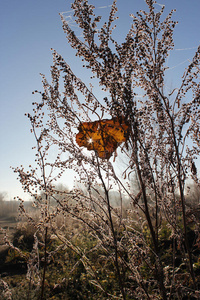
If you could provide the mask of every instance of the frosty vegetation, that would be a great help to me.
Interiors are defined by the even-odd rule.
[[[87,299],[198,299],[200,285],[196,270],[200,268],[199,231],[200,219],[197,213],[197,205],[190,205],[188,180],[194,183],[198,191],[200,182],[195,162],[200,153],[200,85],[199,81],[200,67],[200,47],[183,75],[181,84],[169,94],[165,88],[166,59],[173,48],[173,33],[176,23],[173,19],[173,10],[163,19],[164,6],[159,12],[155,1],[146,0],[146,10],[132,15],[132,25],[123,43],[119,44],[113,37],[113,31],[117,22],[117,6],[114,0],[106,23],[102,24],[101,17],[94,13],[95,7],[86,0],[74,0],[72,6],[75,20],[82,32],[82,37],[77,37],[62,14],[61,19],[68,42],[76,51],[76,55],[82,58],[83,66],[91,71],[91,75],[106,94],[102,100],[80,79],[73,72],[71,67],[56,50],[52,50],[53,62],[51,69],[51,84],[42,74],[43,92],[35,91],[38,101],[34,103],[33,114],[27,114],[30,121],[32,133],[35,137],[36,167],[29,166],[29,171],[21,167],[15,169],[24,190],[33,197],[33,205],[39,209],[39,215],[35,218],[27,212],[21,199],[20,212],[34,230],[33,234],[34,238],[32,248],[26,256],[28,266],[26,279],[29,284],[29,299],[52,299],[47,294],[46,279],[53,259],[60,250],[71,249],[77,256],[77,260],[72,269],[81,263],[83,267],[82,273],[94,289],[93,294],[87,295]],[[77,128],[84,122],[91,122],[114,118],[126,122],[126,141],[120,144],[111,156],[100,157],[95,149],[88,151],[76,143]],[[74,170],[77,175],[77,186],[71,191],[56,188],[57,182],[68,169]],[[79,227],[79,233],[83,231],[91,242],[90,247],[74,243],[73,236],[77,233],[73,224]],[[66,275],[59,279],[59,270],[53,284],[68,288]],[[25,254],[7,239],[7,243],[18,253]],[[56,153],[55,159],[47,158],[50,153]],[[58,226],[58,217],[63,219],[62,225]],[[117,195],[117,204],[112,200],[113,195]],[[194,232],[194,238],[191,243],[190,232]],[[85,299],[83,294],[81,298],[62,298],[65,299]],[[137,93],[144,95],[138,101]]]

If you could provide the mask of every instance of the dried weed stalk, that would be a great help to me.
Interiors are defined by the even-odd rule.
[[[191,178],[199,186],[195,161],[200,153],[200,90],[199,77],[200,47],[183,75],[181,86],[168,94],[165,89],[166,60],[173,47],[173,32],[176,22],[172,20],[173,10],[163,19],[164,6],[160,11],[155,10],[156,1],[146,0],[148,11],[141,11],[132,16],[132,25],[123,43],[119,44],[114,37],[113,31],[115,27],[117,9],[115,0],[113,2],[107,22],[101,25],[101,17],[95,15],[95,7],[86,0],[74,0],[72,6],[76,23],[82,31],[82,38],[78,38],[62,14],[63,29],[71,46],[76,50],[76,55],[82,58],[85,67],[90,70],[106,95],[102,100],[76,76],[60,54],[53,50],[53,65],[51,69],[52,82],[48,83],[47,79],[42,74],[43,90],[40,102],[34,102],[33,115],[28,114],[36,141],[36,158],[37,168],[32,168],[26,173],[23,168],[15,169],[25,190],[34,197],[34,204],[40,208],[41,218],[36,222],[29,216],[28,218],[42,235],[44,258],[41,280],[41,300],[44,296],[45,274],[50,254],[48,250],[48,237],[55,233],[63,243],[78,253],[94,283],[109,297],[120,299],[178,299],[187,295],[198,298],[198,290],[199,284],[196,280],[193,264],[195,259],[189,242],[187,213],[186,209],[187,179]],[[100,159],[95,151],[89,152],[78,146],[75,140],[78,126],[82,122],[101,120],[104,115],[108,118],[123,117],[128,126],[127,141],[122,145],[115,162],[111,159]],[[74,246],[69,239],[64,238],[56,225],[55,219],[58,213],[81,221],[85,229],[97,241],[91,251],[98,252],[100,248],[104,254],[104,263],[111,263],[114,267],[117,286],[115,293],[109,293],[94,271],[95,267],[84,252]],[[73,169],[77,174],[77,179],[86,189],[77,188],[68,192],[56,190],[56,182],[68,169]],[[170,231],[170,252],[168,262],[163,254],[162,235],[163,225]],[[120,155],[128,162],[128,168],[124,168],[120,174],[115,170],[120,161]],[[139,188],[135,191],[129,178],[131,174],[136,174]],[[199,220],[192,214],[194,230],[198,236]],[[120,205],[116,207],[112,200],[113,191],[117,191]],[[48,159],[47,155],[50,150],[56,155],[55,159]],[[137,94],[142,92],[143,96],[139,102]],[[52,207],[50,203],[53,198],[56,204]],[[177,254],[181,262],[177,266]],[[127,210],[127,198],[130,202]],[[25,212],[22,204],[21,211]]]

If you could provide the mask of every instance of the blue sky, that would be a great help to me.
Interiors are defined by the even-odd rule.
[[[75,73],[81,78],[85,78],[84,71],[80,67],[80,63],[74,55],[74,52],[67,43],[59,15],[60,12],[65,12],[65,15],[70,16],[71,4],[71,0],[3,0],[0,4],[0,66],[1,70],[0,75],[0,138],[1,142],[0,153],[1,162],[0,169],[0,192],[6,192],[9,199],[15,196],[22,195],[20,184],[17,180],[15,175],[9,166],[19,166],[22,164],[26,166],[34,160],[34,153],[31,149],[34,144],[34,139],[30,132],[29,120],[23,114],[31,111],[32,107],[31,103],[35,100],[32,91],[42,89],[39,72],[45,74],[50,80],[50,67],[52,64],[51,48],[56,49],[72,67]],[[172,86],[175,84],[178,77],[180,77],[189,61],[193,56],[197,47],[200,43],[200,20],[199,16],[200,6],[200,0],[159,0],[158,4],[165,4],[167,13],[174,8],[178,9],[173,18],[179,21],[174,33],[175,47],[175,51],[170,55],[168,63],[170,68],[167,85]],[[118,0],[118,13],[119,19],[117,23],[117,33],[122,41],[131,23],[131,19],[128,15],[146,7],[144,0]],[[89,0],[97,7],[97,13],[104,16],[108,15],[111,0]],[[67,180],[68,185],[72,186],[72,176],[69,176],[70,180]]]

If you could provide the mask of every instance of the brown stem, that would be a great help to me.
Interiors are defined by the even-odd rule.
[[[163,300],[167,300],[166,292],[163,280],[164,278],[164,276],[162,264],[160,260],[159,249],[158,245],[158,241],[156,237],[155,231],[152,224],[151,218],[149,212],[147,197],[146,193],[146,189],[142,178],[140,169],[138,164],[136,164],[137,171],[138,173],[138,177],[141,185],[143,196],[144,203],[145,207],[145,216],[147,220],[151,235],[154,247],[155,252],[158,259],[158,264],[156,261],[155,266],[157,275],[156,278],[159,284],[159,286],[162,296]]]
[[[120,270],[118,259],[118,251],[117,240],[116,235],[112,218],[111,208],[109,194],[108,190],[105,185],[105,183],[102,176],[99,164],[98,157],[97,158],[98,174],[103,186],[107,202],[107,206],[108,210],[109,220],[111,228],[114,244],[115,258],[114,260],[116,271],[117,276],[121,293],[122,293],[122,298],[125,300],[126,298],[125,292],[124,290],[124,286],[121,273]]]
[[[167,300],[166,291],[163,280],[164,280],[164,276],[162,264],[160,259],[158,241],[156,237],[156,235],[151,219],[149,211],[148,201],[146,193],[146,189],[140,168],[138,158],[138,149],[137,144],[138,136],[138,132],[136,122],[134,125],[134,135],[132,136],[134,149],[134,156],[136,167],[138,177],[142,191],[143,198],[145,209],[145,215],[150,231],[150,232],[152,239],[155,253],[158,260],[155,264],[156,272],[156,280],[158,281],[159,287],[163,300]]]
[[[37,149],[40,157],[41,165],[42,176],[44,185],[45,193],[46,191],[45,198],[45,208],[46,206],[45,213],[45,218],[47,218],[49,206],[49,204],[48,200],[49,200],[47,192],[47,186],[45,168],[44,157],[42,154],[41,149],[42,133],[41,134],[39,138],[38,138],[36,133],[35,126],[34,122],[32,120],[32,126],[34,135],[37,142]],[[47,260],[47,239],[48,229],[49,228],[45,227],[44,246],[44,263],[42,281],[41,290],[41,294],[40,299],[43,300],[44,298],[45,280],[46,276]]]
[[[45,281],[46,276],[47,260],[47,239],[48,229],[46,226],[45,231],[45,241],[44,256],[44,260],[43,275],[41,289],[41,295],[40,299],[42,300],[44,299],[44,295]]]

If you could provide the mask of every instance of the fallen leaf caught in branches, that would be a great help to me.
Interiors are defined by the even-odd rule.
[[[85,147],[89,150],[94,150],[100,158],[104,158],[109,159],[113,153],[121,143],[126,141],[128,136],[128,125],[125,124],[124,118],[120,118],[104,119],[99,121],[89,122],[84,122],[80,124],[78,128],[79,132],[76,136],[76,140],[77,144],[81,147],[81,146]]]

